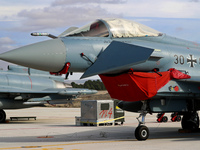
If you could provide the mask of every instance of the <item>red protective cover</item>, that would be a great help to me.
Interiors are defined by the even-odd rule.
[[[99,75],[103,82],[110,95],[113,99],[116,99],[126,101],[137,101],[146,100],[156,95],[158,90],[168,83],[170,80],[177,77],[173,72],[178,70],[170,70],[172,71],[160,72],[159,73],[160,74],[155,73],[134,72],[125,73],[120,75],[114,76]],[[179,72],[182,77],[183,72]],[[162,74],[162,76],[158,75]]]
[[[192,77],[190,76],[185,74],[173,68],[169,69],[169,70],[171,74],[171,78],[178,79],[187,79]]]

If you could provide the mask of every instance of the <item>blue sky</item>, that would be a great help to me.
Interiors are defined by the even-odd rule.
[[[200,0],[169,0],[165,1],[157,0],[83,0],[79,1],[75,0],[25,0],[0,0],[0,53],[11,50],[15,48],[48,39],[45,37],[33,37],[29,34],[36,31],[41,32],[48,32],[57,35],[71,26],[81,26],[100,18],[122,18],[134,20],[151,27],[166,34],[191,41],[200,42]],[[0,61],[1,67],[5,69],[8,63]],[[80,74],[70,77],[70,79],[79,79]]]

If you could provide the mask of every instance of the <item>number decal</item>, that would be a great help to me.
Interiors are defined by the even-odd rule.
[[[174,55],[175,59],[174,63],[176,64],[180,64],[183,65],[184,63],[184,56],[183,55],[177,56],[179,55]]]
[[[179,60],[181,65],[185,64],[184,63],[184,56],[182,55],[180,55]]]
[[[175,59],[174,63],[177,64],[178,64],[179,60],[178,62],[178,56],[176,55],[174,55]]]
[[[174,55],[175,60],[174,61],[175,65],[176,64],[184,65],[185,62],[190,65],[188,66],[193,68],[194,67],[196,67],[194,66],[198,64],[197,60],[199,59],[195,58],[195,56],[191,54],[188,54],[188,57],[184,57],[183,55],[177,56],[179,55]],[[200,57],[199,60],[200,61]],[[198,63],[200,64],[200,62]]]
[[[106,118],[109,114],[109,118],[111,118],[112,112],[112,107],[109,111],[107,110],[102,110],[99,114],[100,117],[101,115],[101,118]]]

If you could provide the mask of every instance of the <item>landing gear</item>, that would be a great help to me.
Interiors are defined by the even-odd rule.
[[[147,112],[146,110],[147,106],[147,102],[145,101],[143,102],[142,111],[141,109],[140,114],[138,118],[137,119],[139,123],[138,127],[135,129],[135,136],[137,140],[142,141],[148,139],[149,135],[149,131],[147,127],[145,125],[145,119]],[[142,117],[141,121],[140,122],[139,118]]]
[[[196,130],[199,128],[199,117],[197,112],[189,112],[185,114],[184,113],[181,124],[183,129]]]
[[[6,115],[5,111],[1,109],[0,112],[0,123],[4,123],[6,119]]]

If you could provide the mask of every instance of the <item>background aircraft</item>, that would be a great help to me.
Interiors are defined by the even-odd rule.
[[[77,89],[71,88],[66,84],[64,82],[64,77],[51,75],[47,72],[37,70],[19,66],[8,66],[8,71],[0,71],[0,123],[5,122],[6,116],[6,112],[2,109],[16,109],[27,108],[37,106],[42,106],[46,103],[51,104],[62,104],[67,103],[67,100],[70,100],[82,94],[93,94],[97,92],[96,90],[81,89]]]
[[[122,19],[101,19],[80,28],[70,28],[60,35],[58,37],[43,33],[33,33],[32,35],[46,35],[54,39],[22,47],[0,55],[0,59],[17,64],[51,72],[57,74],[65,74],[71,72],[84,72],[82,78],[84,78],[98,74],[101,78],[111,97],[123,101],[119,105],[122,109],[134,112],[139,112],[140,114],[138,118],[139,124],[135,131],[135,137],[139,140],[146,140],[149,136],[149,131],[145,125],[145,117],[147,113],[178,112],[179,115],[183,115],[182,124],[182,128],[194,130],[198,129],[199,125],[199,119],[197,111],[200,110],[200,79],[199,75],[200,65],[200,55],[199,53],[200,47],[198,43],[188,41],[169,36],[165,34],[133,21]],[[140,116],[143,119],[139,120]]]

